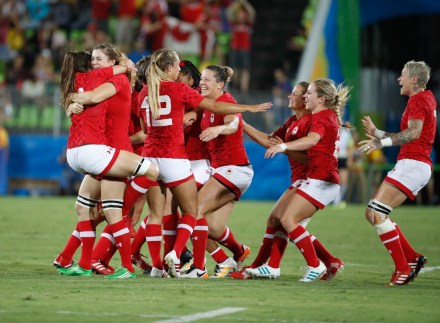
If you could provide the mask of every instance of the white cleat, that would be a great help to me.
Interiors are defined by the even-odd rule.
[[[180,274],[180,278],[185,279],[183,278],[193,279],[204,278],[208,278],[208,274],[206,270],[204,269],[199,269],[192,265],[189,270],[185,271]]]
[[[167,273],[164,269],[159,269],[155,267],[153,267],[150,274],[151,277],[160,278],[167,278],[169,277]]]
[[[280,277],[280,268],[273,268],[267,265],[262,265],[262,266],[255,268],[247,268],[246,267],[245,272],[250,275],[254,278],[263,278],[276,279]]]
[[[165,260],[168,265],[169,269],[169,270],[168,274],[173,278],[180,278],[180,261],[176,254],[176,253],[173,249],[172,251],[168,253],[165,257]]]
[[[325,274],[327,269],[323,262],[320,261],[319,266],[317,267],[312,267],[308,266],[303,270],[305,270],[305,274],[302,279],[298,281],[310,283],[318,279],[323,275]]]
[[[230,257],[229,256],[226,260],[221,263],[215,265],[214,271],[215,275],[210,277],[212,278],[223,278],[229,276],[229,273],[233,271],[237,268],[237,263]]]

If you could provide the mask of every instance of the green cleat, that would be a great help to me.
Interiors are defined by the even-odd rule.
[[[109,275],[105,276],[105,278],[112,279],[126,279],[135,278],[136,276],[136,274],[129,271],[126,267],[122,266],[115,270],[114,274]]]
[[[92,270],[86,270],[82,268],[76,263],[71,266],[72,267],[64,268],[57,268],[58,272],[62,275],[71,276],[92,276]]]

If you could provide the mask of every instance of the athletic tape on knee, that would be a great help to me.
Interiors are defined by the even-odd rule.
[[[80,195],[78,195],[76,203],[79,204],[84,207],[89,208],[95,208],[99,201],[91,198]]]
[[[151,164],[152,163],[148,160],[144,158],[142,158],[139,163],[136,169],[132,175],[132,176],[136,177],[137,176],[143,176],[148,170]]]
[[[121,209],[122,211],[123,205],[123,200],[115,199],[107,200],[102,200],[102,209],[104,210],[117,209]]]
[[[390,219],[387,219],[382,223],[374,225],[375,228],[378,235],[381,235],[388,232],[395,230],[395,226]]]
[[[379,220],[383,220],[387,219],[388,215],[392,212],[393,208],[375,199],[371,199],[368,204],[367,208],[371,210],[370,217],[370,221],[373,225],[375,222],[375,216],[377,216]]]
[[[306,218],[300,221],[299,224],[305,228],[306,228],[310,221],[311,221],[311,217],[307,218]]]

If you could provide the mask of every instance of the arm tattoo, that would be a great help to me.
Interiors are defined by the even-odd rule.
[[[423,121],[419,119],[412,119],[408,121],[408,128],[400,132],[393,135],[392,136],[393,145],[399,146],[413,141],[419,138],[420,135],[423,127]]]

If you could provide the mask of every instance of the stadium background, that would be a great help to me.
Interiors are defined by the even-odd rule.
[[[246,94],[233,89],[233,93],[241,104],[272,100],[273,72],[289,54],[286,48],[286,41],[293,36],[299,25],[305,27],[309,40],[303,54],[311,44],[311,33],[318,13],[325,6],[327,10],[314,54],[300,57],[295,73],[291,78],[292,82],[302,77],[305,68],[312,67],[307,78],[328,77],[338,82],[344,81],[356,87],[345,119],[357,124],[361,115],[368,114],[374,117],[380,128],[390,131],[397,131],[406,99],[399,96],[399,88],[396,80],[404,63],[409,60],[425,60],[432,68],[432,77],[428,86],[439,99],[440,85],[438,36],[440,31],[440,2],[425,0],[392,0],[386,1],[370,0],[348,1],[339,0],[311,1],[302,0],[288,1],[276,0],[270,1],[256,0],[251,2],[257,13],[257,20],[254,28],[252,54],[252,72],[251,91]],[[59,108],[57,87],[47,87],[46,97],[50,98],[41,122],[36,122],[37,116],[34,107],[25,107],[20,114],[10,114],[2,120],[9,133],[9,143],[10,151],[8,164],[0,162],[0,168],[5,167],[7,171],[0,171],[0,194],[33,195],[57,194],[63,174],[63,166],[57,161],[65,146],[68,122]],[[277,199],[289,183],[287,162],[282,155],[269,162],[263,159],[263,149],[248,140],[245,146],[256,172],[252,185],[243,198],[250,199]],[[439,142],[437,134],[433,157],[436,162],[434,180],[435,196],[439,196],[440,179],[438,162]],[[261,129],[270,132],[262,115],[245,115],[244,119]],[[398,149],[388,149],[385,154],[389,163],[381,164],[381,170],[386,171],[395,159]],[[19,94],[5,85],[1,89],[14,96]],[[365,172],[372,166],[366,161]],[[438,203],[438,198],[429,202]]]

